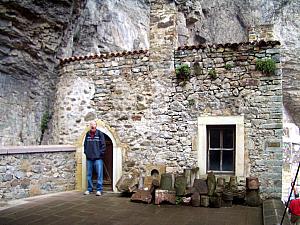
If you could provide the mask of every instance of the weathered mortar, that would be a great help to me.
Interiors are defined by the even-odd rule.
[[[0,199],[18,199],[38,195],[62,191],[73,190],[75,189],[75,148],[70,148],[47,146],[36,147],[32,146],[27,148],[27,150],[20,148],[7,148],[8,153],[4,153],[2,148],[0,151]]]
[[[62,67],[61,72],[61,87],[58,91],[58,99],[64,99],[63,103],[58,101],[58,122],[63,128],[59,137],[61,143],[71,143],[77,138],[76,133],[81,133],[83,128],[90,119],[98,118],[115,128],[120,137],[122,143],[128,144],[129,148],[126,155],[124,170],[134,166],[143,168],[148,163],[163,163],[179,171],[197,165],[197,147],[194,142],[197,135],[197,118],[202,115],[223,116],[244,115],[245,121],[245,143],[246,161],[249,165],[248,174],[258,176],[261,181],[261,191],[269,195],[278,196],[281,191],[281,169],[282,151],[280,147],[282,131],[282,107],[281,74],[279,69],[272,77],[255,70],[255,58],[271,57],[277,60],[279,56],[279,46],[268,45],[260,47],[250,44],[244,44],[235,49],[223,47],[213,47],[175,51],[175,64],[188,63],[192,69],[192,78],[184,85],[178,82],[174,72],[155,74],[155,79],[149,70],[149,57],[146,53],[125,56],[95,59],[73,62]],[[94,90],[84,90],[73,98],[66,90],[81,90],[77,88],[83,79],[88,80]],[[208,72],[211,68],[215,68],[219,78],[215,79],[209,77]],[[80,105],[84,95],[91,96],[85,101],[87,105],[80,110],[76,110]],[[234,66],[230,70],[226,70],[224,65],[229,62]],[[197,61],[201,69],[196,72],[193,68]],[[74,113],[78,113],[78,118],[71,119]],[[131,166],[125,163],[131,161]],[[161,83],[166,80],[170,83]],[[68,86],[71,80],[73,85]]]
[[[178,127],[184,121],[189,125],[192,121],[196,121],[196,117],[204,114],[207,115],[218,116],[225,115],[229,116],[238,115],[244,115],[246,163],[249,162],[249,175],[259,176],[261,184],[261,191],[275,196],[279,197],[281,192],[281,185],[282,151],[281,147],[282,125],[282,101],[281,74],[279,69],[273,76],[263,74],[255,70],[255,62],[256,58],[272,58],[279,63],[279,46],[267,46],[260,47],[251,45],[239,45],[237,49],[227,48],[223,46],[200,49],[182,50],[176,52],[176,64],[188,63],[193,69],[198,64],[197,70],[192,71],[193,76],[181,92],[174,93],[174,101],[177,105],[181,104],[184,108],[184,101],[177,101],[176,96],[181,95],[181,99],[185,99],[185,105],[191,104],[187,114],[180,113],[180,121]],[[210,78],[209,71],[214,68],[218,75],[217,79]],[[225,64],[232,64],[232,69],[225,69]]]
[[[121,142],[129,146],[123,160],[123,172],[135,167],[144,169],[145,165],[161,163],[166,165],[168,170],[182,172],[184,168],[191,168],[196,166],[199,159],[197,155],[198,147],[196,142],[197,136],[197,119],[201,116],[244,116],[245,140],[245,158],[246,176],[252,175],[258,176],[261,182],[261,190],[264,197],[280,197],[281,189],[281,180],[282,152],[281,147],[282,125],[282,94],[281,71],[279,67],[279,42],[244,43],[229,45],[188,47],[174,52],[174,36],[175,28],[174,7],[173,3],[166,4],[164,0],[151,4],[151,17],[150,24],[151,28],[149,53],[122,53],[91,57],[63,60],[71,63],[62,66],[60,70],[60,81],[58,85],[55,116],[56,122],[54,132],[56,141],[62,143],[74,143],[90,120],[98,118],[116,130]],[[275,75],[268,76],[255,70],[255,59],[272,57],[277,63],[278,70]],[[193,77],[184,85],[176,79],[174,67],[186,62],[191,66]],[[219,77],[214,80],[208,74],[214,67]],[[232,69],[225,69],[226,62],[232,64]],[[197,61],[198,69],[193,69]]]

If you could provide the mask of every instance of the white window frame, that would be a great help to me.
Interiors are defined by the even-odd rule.
[[[198,118],[198,151],[197,149],[198,157],[198,164],[200,175],[207,174],[207,125],[236,125],[236,131],[235,129],[236,134],[235,151],[235,175],[239,177],[244,177],[245,173],[245,160],[244,151],[245,153],[244,146],[245,139],[244,126],[244,116],[202,116]]]
[[[226,125],[218,126],[213,125],[213,126],[207,127],[207,131],[208,137],[207,152],[208,156],[207,159],[208,161],[207,166],[207,170],[209,170],[210,164],[211,163],[209,159],[210,150],[211,151],[215,151],[217,150],[220,155],[220,159],[219,163],[220,167],[220,170],[214,172],[222,174],[230,174],[235,173],[235,156],[236,152],[235,147],[235,135],[236,137],[235,130],[235,125]],[[233,170],[227,171],[228,170],[223,170],[222,166],[223,162],[222,156],[225,151],[232,151],[234,159],[233,160]],[[233,145],[232,148],[225,148],[223,147],[224,141],[223,141],[225,130],[228,130],[226,129],[234,130],[232,139],[234,139],[232,141]],[[210,145],[210,133],[212,129],[220,131],[219,132],[219,136],[220,146],[215,148],[212,148]]]

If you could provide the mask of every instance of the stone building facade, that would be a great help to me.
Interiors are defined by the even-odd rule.
[[[280,45],[277,41],[216,45],[183,46],[176,49],[176,6],[168,0],[151,1],[150,34],[150,50],[139,50],[131,52],[121,52],[106,54],[73,57],[61,60],[60,76],[57,90],[54,117],[54,139],[58,144],[77,144],[77,172],[84,187],[84,157],[82,157],[82,143],[88,121],[98,120],[98,127],[113,141],[113,183],[115,184],[121,174],[134,168],[144,171],[147,165],[164,164],[168,172],[181,173],[184,169],[198,167],[200,175],[204,175],[210,170],[216,170],[217,174],[238,176],[239,180],[244,180],[248,176],[258,176],[261,183],[261,192],[263,197],[280,197],[282,180],[282,80],[280,66]],[[276,62],[277,70],[272,76],[256,70],[256,59],[272,58]],[[191,68],[191,76],[184,80],[176,76],[175,69],[186,63]]]

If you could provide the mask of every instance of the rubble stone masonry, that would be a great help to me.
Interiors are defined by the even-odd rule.
[[[75,171],[76,167],[75,162],[75,148],[72,146],[53,146],[49,145],[49,146],[7,147],[0,148],[0,200],[18,199],[32,196],[45,194],[71,190],[75,190]]]
[[[197,123],[198,118],[202,116],[244,116],[244,137],[245,176],[257,176],[261,184],[260,191],[264,197],[281,197],[282,151],[281,145],[282,129],[282,81],[280,65],[280,47],[277,41],[203,46],[185,46],[178,49],[174,47],[173,33],[175,29],[174,3],[164,3],[160,0],[152,7],[150,24],[151,30],[149,51],[122,52],[92,56],[81,56],[62,60],[59,82],[57,88],[54,131],[55,141],[61,144],[73,144],[83,132],[89,121],[99,119],[116,131],[122,144],[126,147],[123,153],[122,166],[124,172],[132,168],[144,169],[147,164],[163,164],[167,166],[167,172],[171,170],[181,172],[186,168],[196,167],[198,162]],[[276,74],[268,75],[256,70],[255,65],[256,59],[271,58],[275,60],[277,65]],[[191,69],[191,77],[185,82],[177,80],[174,69],[182,64],[188,64]],[[214,68],[217,78],[212,78],[209,74]]]

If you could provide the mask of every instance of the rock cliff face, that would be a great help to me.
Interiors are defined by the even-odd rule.
[[[1,86],[0,93],[0,145],[22,145],[37,144],[40,142],[41,132],[40,126],[42,116],[47,114],[54,92],[56,76],[55,69],[58,63],[56,56],[64,31],[67,26],[72,15],[72,10],[79,7],[71,0],[50,1],[16,0],[2,0],[0,4],[0,82]]]
[[[42,133],[41,128],[47,124],[52,113],[53,108],[52,104],[56,87],[58,58],[66,56],[95,53],[125,49],[130,50],[137,48],[148,48],[148,34],[149,4],[145,1],[129,1],[63,0],[54,1],[14,0],[2,0],[0,4],[0,86],[0,145],[24,145],[37,144],[41,142]],[[45,134],[43,143],[51,142],[51,136]]]
[[[300,54],[299,56],[300,50],[300,2],[296,0],[292,1],[288,1],[287,5],[281,9],[280,13],[277,16],[275,22],[275,33],[278,37],[282,44],[282,55],[283,79],[283,83],[284,105],[288,112],[291,116],[293,121],[297,124],[298,128],[300,125]]]
[[[62,57],[68,57],[74,55],[80,55],[95,54],[114,51],[139,49],[144,48],[149,48],[148,34],[149,24],[149,16],[150,5],[148,1],[144,0],[133,1],[123,0],[104,0],[100,1],[94,0],[87,0],[85,5],[80,14],[69,27],[68,31],[64,39],[64,43],[60,53]]]
[[[43,116],[53,109],[51,105],[57,79],[56,67],[58,63],[57,59],[74,55],[136,49],[137,48],[149,48],[149,32],[150,4],[148,0],[59,0],[55,1],[15,0],[2,0],[0,4],[0,86],[0,145],[26,145],[39,143],[41,138],[41,121]],[[248,26],[273,23],[275,36],[282,43],[284,100],[286,108],[296,123],[300,125],[300,84],[300,56],[300,2],[296,0],[234,0],[230,1],[222,0],[177,0],[177,28],[178,36],[177,45],[205,43],[218,43],[248,41]],[[12,136],[11,132],[12,127],[14,131]]]

